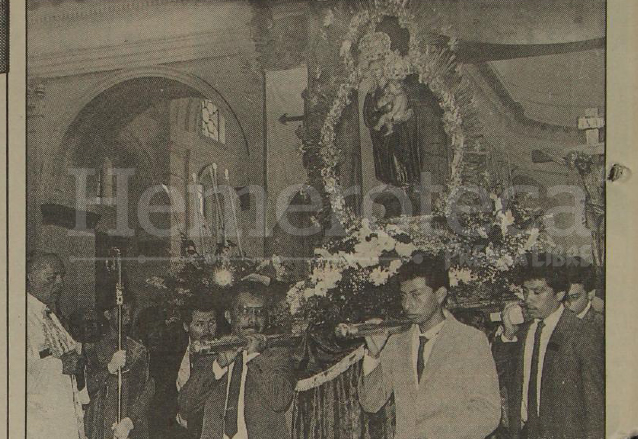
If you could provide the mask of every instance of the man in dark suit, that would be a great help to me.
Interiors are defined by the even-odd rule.
[[[175,383],[178,394],[179,408],[177,418],[178,425],[189,432],[182,436],[199,439],[201,435],[204,410],[204,405],[213,387],[213,381],[210,373],[215,356],[201,356],[191,353],[191,345],[195,342],[202,342],[214,338],[218,333],[218,313],[211,295],[202,294],[190,301],[184,313],[183,328],[188,335],[188,345],[183,355]],[[190,378],[197,371],[202,371],[192,382]]]
[[[364,411],[376,412],[382,408],[393,393],[396,407],[396,424],[395,439],[483,439],[495,430],[500,420],[500,398],[496,370],[487,339],[481,331],[461,323],[443,309],[443,304],[447,295],[448,275],[443,259],[419,254],[402,267],[398,275],[404,312],[416,322],[408,331],[390,336],[385,335],[366,338],[367,351],[363,366],[363,376],[360,384],[359,399]]]
[[[200,386],[207,387],[210,393],[205,402],[201,439],[260,439],[283,438],[290,436],[285,414],[292,402],[295,382],[292,364],[292,358],[288,350],[275,348],[265,349],[266,337],[262,334],[266,326],[267,316],[265,297],[266,286],[258,283],[243,281],[233,287],[231,309],[225,313],[231,326],[232,334],[246,337],[249,341],[247,347],[219,353],[211,368],[195,369],[180,393],[187,391],[187,386]],[[180,413],[187,413],[191,410],[186,404],[182,406],[180,397]]]
[[[568,286],[565,268],[555,256],[542,254],[528,257],[520,272],[520,280],[524,286],[525,308],[529,321],[521,325],[513,325],[508,306],[503,313],[503,334],[494,340],[493,349],[498,368],[508,390],[509,402],[508,407],[510,439],[604,439],[604,362],[601,337],[592,326],[585,323],[561,304]]]

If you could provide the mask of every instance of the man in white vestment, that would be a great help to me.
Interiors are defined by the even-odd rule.
[[[28,288],[27,309],[27,439],[85,439],[83,420],[82,404],[87,402],[78,391],[74,376],[81,348],[66,331],[53,311],[62,291],[65,270],[62,262],[56,254],[42,254],[30,261],[27,271]]]

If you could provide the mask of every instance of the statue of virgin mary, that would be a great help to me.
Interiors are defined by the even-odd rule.
[[[374,32],[363,37],[359,45],[361,65],[373,84],[365,98],[363,108],[363,120],[369,130],[372,142],[376,178],[381,182],[399,187],[406,187],[419,184],[420,179],[421,161],[419,143],[417,136],[416,118],[412,116],[408,96],[402,84],[408,70],[398,55],[390,50],[390,37],[382,32]]]

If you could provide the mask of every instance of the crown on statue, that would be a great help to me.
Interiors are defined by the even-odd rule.
[[[391,40],[388,34],[381,32],[372,32],[363,36],[359,42],[360,63],[366,65],[372,62],[384,59],[391,51]]]

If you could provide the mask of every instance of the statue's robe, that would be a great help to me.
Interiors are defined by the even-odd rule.
[[[403,85],[408,95],[410,107],[415,114],[408,121],[394,124],[392,133],[388,135],[385,127],[378,131],[373,128],[388,108],[377,108],[377,103],[384,93],[383,88],[376,88],[366,94],[363,107],[363,120],[370,133],[372,144],[376,179],[383,183],[405,188],[413,188],[422,183],[445,185],[449,177],[450,152],[448,139],[443,126],[443,112],[437,99],[428,87],[418,82],[418,78],[409,75],[404,81]],[[423,171],[430,174],[429,182],[421,181]]]
[[[378,88],[366,95],[363,108],[363,116],[364,122],[369,129],[372,141],[375,171],[375,177],[381,182],[399,187],[403,187],[418,184],[420,177],[420,153],[414,125],[415,121],[414,117],[405,122],[394,124],[393,132],[388,134],[385,126],[378,130],[374,129],[382,115],[388,110],[384,107],[377,109],[377,103],[384,93],[383,89]]]

